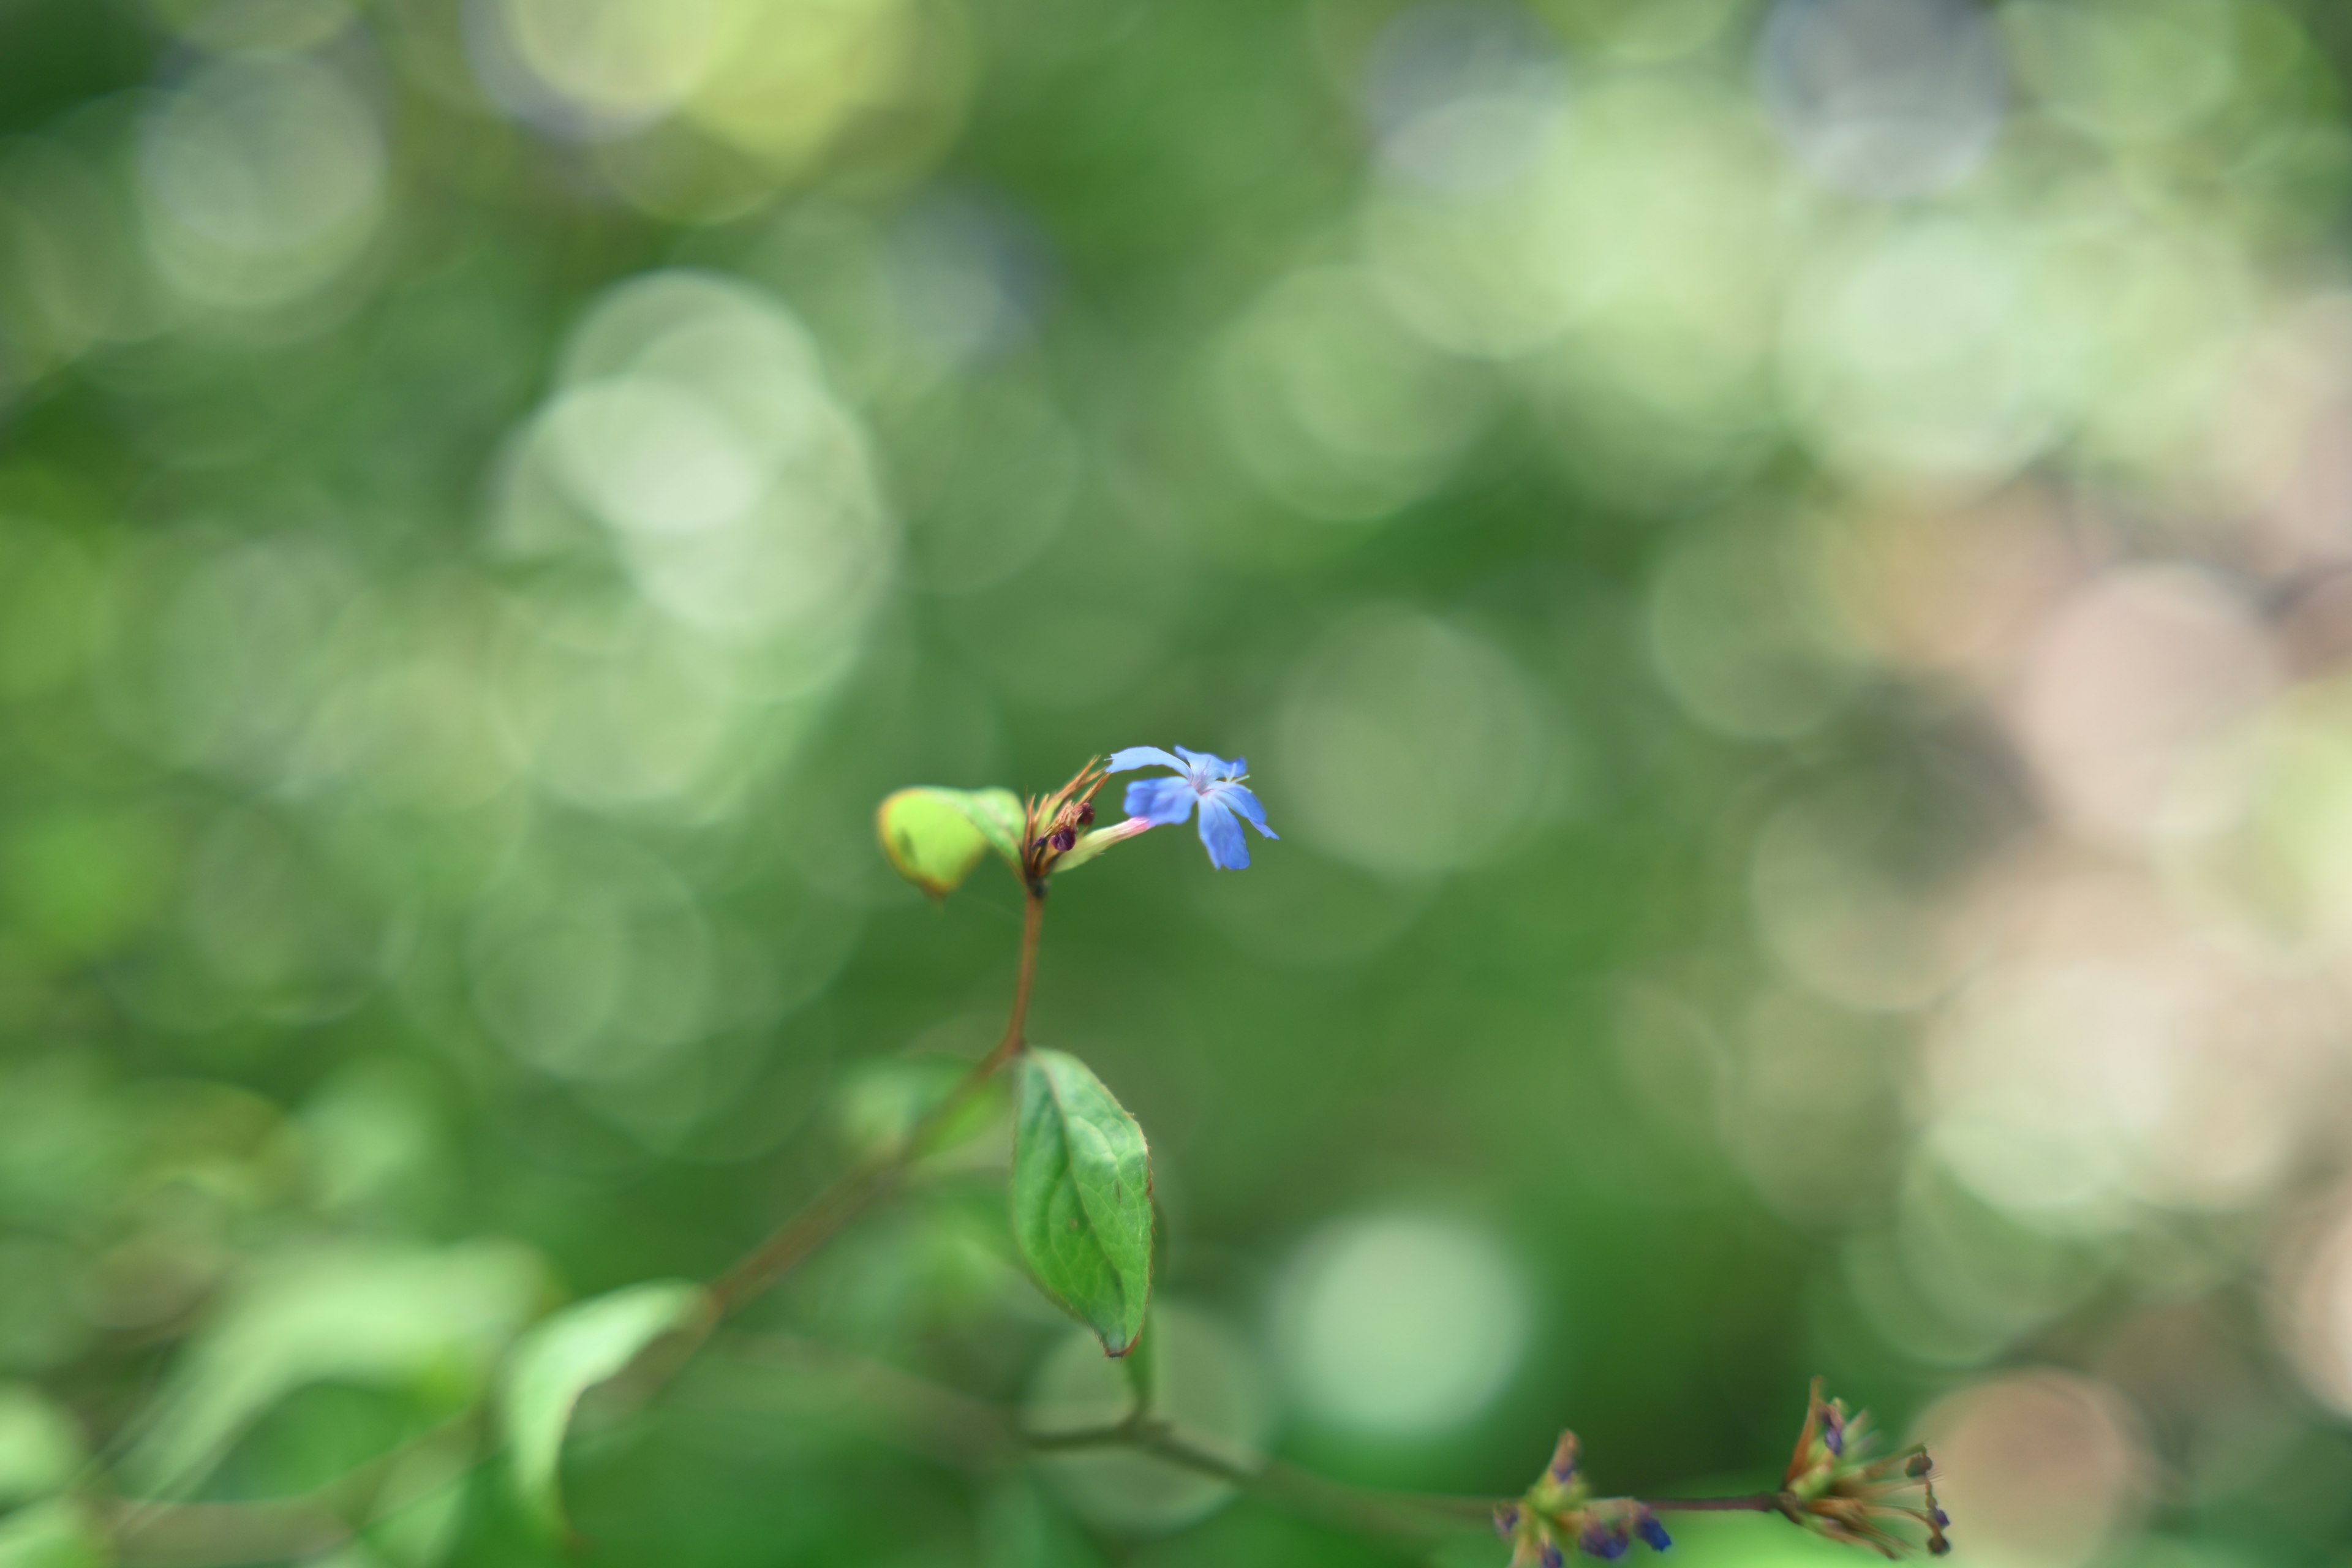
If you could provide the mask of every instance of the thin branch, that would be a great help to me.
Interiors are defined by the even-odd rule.
[[[1165,1461],[1225,1480],[1261,1500],[1376,1539],[1425,1542],[1489,1523],[1496,1504],[1490,1500],[1382,1491],[1335,1480],[1269,1458],[1253,1470],[1190,1442],[1164,1424],[1130,1439],[1130,1447]]]

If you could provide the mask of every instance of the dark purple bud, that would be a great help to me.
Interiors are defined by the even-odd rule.
[[[1825,1420],[1822,1439],[1829,1451],[1834,1456],[1842,1456],[1844,1443],[1842,1420],[1833,1412],[1828,1414]]]
[[[1096,813],[1090,801],[1081,801],[1077,806],[1076,820],[1079,826],[1089,826],[1094,822]]]
[[[1541,1550],[1540,1558],[1543,1568],[1563,1568],[1564,1560],[1561,1552],[1556,1544],[1546,1542]]]
[[[1076,837],[1075,829],[1066,826],[1057,829],[1049,836],[1048,842],[1056,853],[1066,853],[1075,846]]]
[[[1594,1524],[1586,1528],[1580,1538],[1580,1544],[1586,1552],[1598,1558],[1612,1561],[1624,1554],[1630,1542],[1621,1528],[1612,1531]]]
[[[1932,1468],[1932,1459],[1927,1452],[1923,1451],[1911,1456],[1906,1466],[1906,1476],[1915,1479],[1926,1476]]]
[[[1932,1516],[1937,1528],[1948,1528],[1950,1524],[1949,1517],[1946,1511],[1939,1507],[1932,1510]]]
[[[1516,1531],[1519,1517],[1519,1510],[1514,1505],[1503,1505],[1495,1510],[1494,1523],[1497,1535],[1507,1538]]]
[[[1662,1523],[1652,1515],[1644,1514],[1636,1527],[1641,1538],[1655,1552],[1665,1552],[1672,1544],[1671,1538]]]
[[[1939,1537],[1930,1542],[1928,1549],[1932,1555],[1940,1556],[1948,1553],[1950,1549],[1949,1542]]]

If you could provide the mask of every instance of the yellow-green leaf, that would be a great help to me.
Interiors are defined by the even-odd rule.
[[[898,791],[883,800],[877,816],[877,833],[886,854],[899,874],[934,898],[941,898],[961,884],[987,849],[993,847],[1016,868],[1020,862],[1024,814],[1019,800],[1011,791],[996,788],[968,792],[934,786],[916,786]]]

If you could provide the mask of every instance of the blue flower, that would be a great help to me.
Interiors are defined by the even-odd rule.
[[[1173,769],[1179,776],[1135,781],[1128,786],[1123,805],[1129,818],[1158,826],[1181,823],[1198,808],[1198,830],[1213,865],[1220,868],[1245,868],[1250,861],[1240,823],[1244,819],[1268,839],[1278,837],[1267,826],[1261,803],[1241,781],[1247,775],[1244,760],[1225,760],[1177,746],[1174,752],[1149,746],[1124,749],[1111,756],[1105,771],[1110,774],[1155,764]]]

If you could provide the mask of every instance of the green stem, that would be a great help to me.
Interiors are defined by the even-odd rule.
[[[1139,1421],[1150,1416],[1153,1405],[1156,1341],[1148,1323],[1119,1363],[1131,1396],[1130,1419]]]

